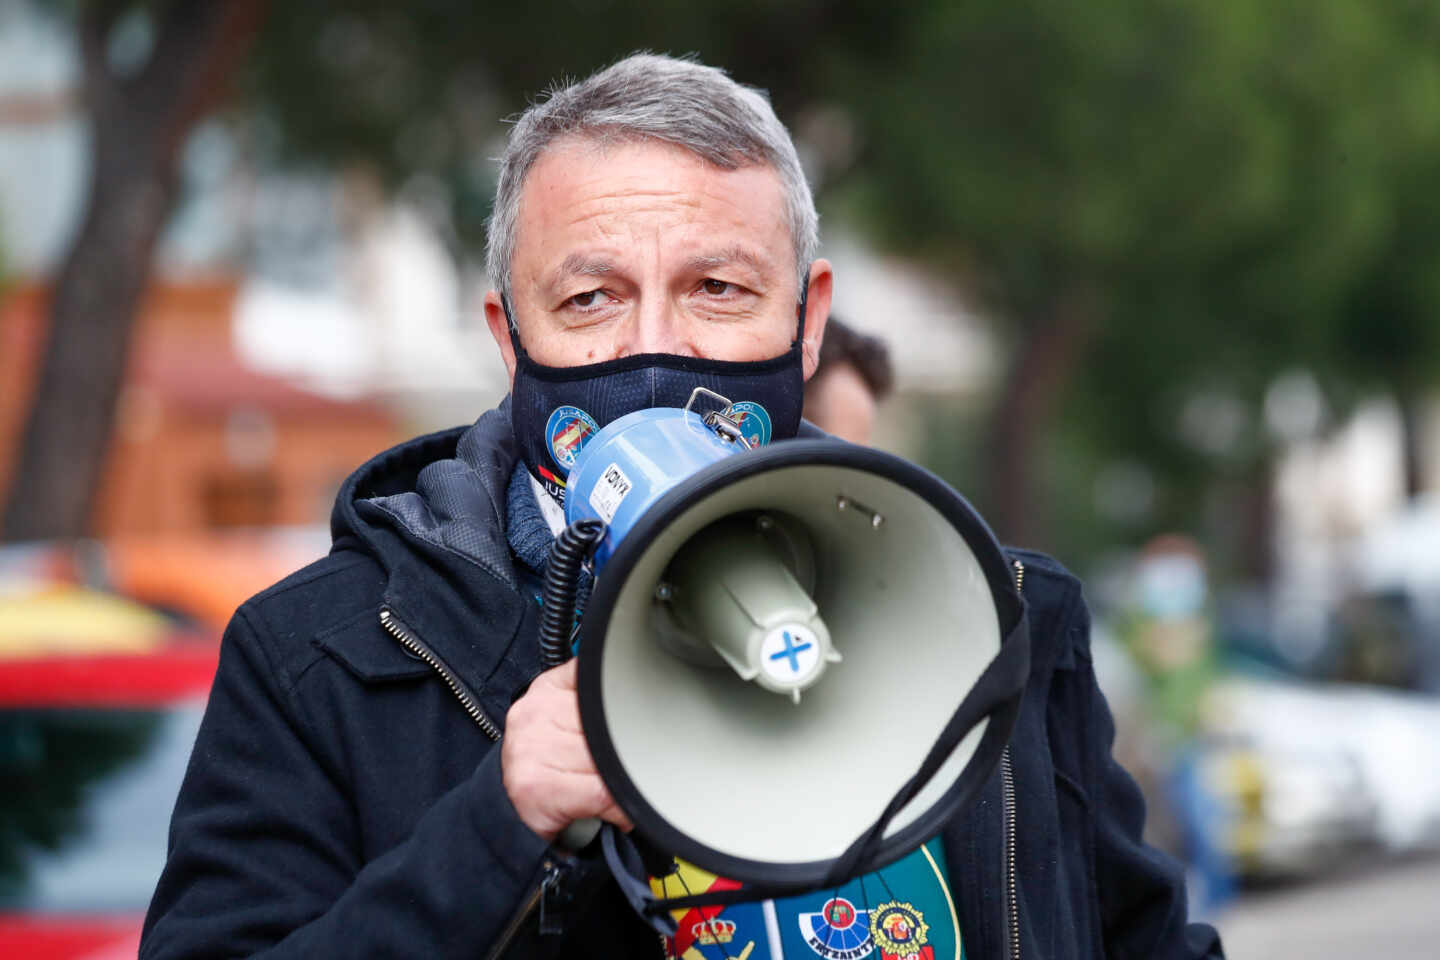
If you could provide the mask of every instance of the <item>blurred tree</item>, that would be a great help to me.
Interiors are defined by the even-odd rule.
[[[87,532],[126,363],[130,333],[150,267],[155,242],[176,198],[178,157],[191,127],[218,101],[230,73],[250,45],[261,19],[264,0],[158,0],[134,3],[93,1],[81,4],[75,15],[81,51],[83,100],[90,127],[90,181],[84,216],[53,285],[45,352],[0,531],[5,540],[80,536]]]
[[[374,171],[391,190],[420,185],[430,211],[450,218],[459,251],[472,254],[482,245],[501,130],[495,123],[559,77],[581,75],[638,48],[688,52],[767,89],[821,171],[821,205],[856,217],[895,247],[930,261],[988,307],[1012,356],[976,457],[988,478],[980,503],[1003,537],[1060,546],[1048,507],[1090,512],[1093,476],[1105,463],[1144,464],[1152,507],[1109,532],[1137,539],[1166,526],[1194,527],[1201,512],[1265,511],[1270,441],[1256,412],[1275,372],[1302,363],[1338,384],[1401,386],[1410,398],[1431,383],[1440,345],[1416,329],[1436,305],[1432,265],[1440,238],[1434,172],[1440,108],[1435,7],[1424,2],[1191,0],[1118,0],[1082,5],[1026,0],[885,4],[872,0],[745,1],[713,6],[549,0],[495,10],[453,0],[419,0],[402,8],[376,0],[300,0],[273,7],[239,86],[261,162]],[[214,37],[240,38],[205,55],[207,84],[239,60],[259,7],[230,0],[205,6]],[[167,23],[192,4],[151,2],[157,64]],[[99,429],[51,431],[60,455],[95,445]],[[128,317],[135,297],[109,288],[91,317]],[[89,33],[101,38],[117,23],[113,6],[85,7]],[[97,376],[86,374],[89,421],[108,420]],[[154,221],[146,242],[115,254],[122,265],[147,261]],[[49,461],[33,478],[89,476]],[[149,208],[164,211],[174,185],[171,152],[162,196]],[[102,85],[122,86],[104,60],[92,57]],[[84,368],[57,360],[48,397],[60,392],[60,374]],[[1107,533],[1088,515],[1071,532]],[[118,364],[120,338],[97,351]],[[1214,507],[1217,488],[1242,501]],[[1264,517],[1244,527],[1259,538]]]
[[[1324,372],[1334,386],[1365,382],[1415,394],[1434,380],[1440,349],[1433,322],[1437,233],[1430,212],[1440,154],[1436,12],[1430,4],[1347,1],[1254,4],[1241,0],[1161,4],[1132,0],[1083,5],[995,1],[933,5],[910,24],[901,58],[847,84],[865,118],[866,145],[853,183],[856,206],[893,241],[950,269],[1005,323],[1013,354],[979,458],[990,476],[981,503],[1003,536],[1056,544],[1059,533],[1044,522],[1051,503],[1094,511],[1089,491],[1057,490],[1053,481],[1084,482],[1047,454],[1145,464],[1153,506],[1123,533],[1133,541],[1168,526],[1195,530],[1217,489],[1232,490],[1241,501],[1214,508],[1250,535],[1251,572],[1261,572],[1271,441],[1258,414],[1265,389],[1279,371],[1302,364]]]
[[[1390,211],[1391,227],[1383,243],[1359,264],[1358,275],[1342,305],[1342,311],[1329,331],[1328,349],[1317,368],[1354,388],[1388,392],[1394,396],[1401,419],[1406,494],[1413,497],[1425,487],[1422,412],[1425,401],[1440,381],[1440,142],[1438,138],[1425,157],[1427,170],[1401,172]],[[1440,116],[1440,101],[1433,106]]]
[[[1067,401],[1065,429],[1096,464],[1117,459],[1145,462],[1156,482],[1153,509],[1143,522],[1107,532],[1132,542],[1162,529],[1205,529],[1210,543],[1228,549],[1228,573],[1262,578],[1268,568],[1271,463],[1280,446],[1270,397],[1277,375],[1305,367],[1317,374],[1338,422],[1350,404],[1365,393],[1390,392],[1406,412],[1440,381],[1440,336],[1431,318],[1440,308],[1435,269],[1440,251],[1440,208],[1433,199],[1440,182],[1440,10],[1424,4],[1373,5],[1356,0],[1321,4],[1269,4],[1231,47],[1249,53],[1217,75],[1217,83],[1236,86],[1227,122],[1243,130],[1248,116],[1268,118],[1244,166],[1225,165],[1226,177],[1263,179],[1265,201],[1256,216],[1206,243],[1151,259],[1117,288],[1113,310],[1082,367]],[[1411,494],[1419,489],[1414,419],[1406,432]],[[1160,244],[1193,242],[1190,226],[1156,236]],[[1221,186],[1209,204],[1235,207],[1234,195]],[[1319,415],[1301,430],[1312,436],[1327,425]],[[1191,167],[1217,163],[1217,154],[1196,154]],[[1223,5],[1207,7],[1207,17],[1223,13]]]
[[[367,168],[394,190],[415,182],[441,187],[462,253],[479,251],[494,189],[493,157],[500,152],[505,127],[496,120],[514,114],[558,81],[586,75],[638,49],[697,55],[703,62],[723,67],[742,81],[768,90],[780,115],[793,123],[817,104],[843,99],[827,85],[828,63],[886,52],[896,58],[910,14],[903,6],[864,0],[836,3],[831,0],[741,0],[723,5],[609,1],[600,7],[578,0],[541,0],[521,5],[481,6],[450,0],[419,0],[401,7],[378,0],[300,0],[275,8],[243,83],[263,122],[265,154],[276,163]]]
[[[1037,461],[1045,432],[1099,343],[1126,350],[1140,377],[1165,380],[1181,364],[1208,365],[1245,322],[1206,292],[1198,302],[1173,285],[1278,223],[1284,177],[1284,119],[1252,95],[1253,64],[1267,56],[1253,4],[1157,4],[1126,0],[1080,7],[1034,1],[934,5],[909,38],[914,63],[884,71],[871,87],[868,114],[876,128],[867,160],[884,173],[865,185],[864,209],[893,237],[955,270],[1007,324],[1014,355],[994,409],[983,457],[988,464],[985,503],[1001,535],[1031,541],[1045,534]],[[1121,420],[1147,416],[1142,404],[1106,411]]]
[[[479,250],[493,190],[491,162],[502,117],[564,75],[584,74],[642,46],[679,53],[693,51],[772,91],[782,113],[810,100],[820,88],[818,65],[848,44],[884,47],[901,12],[868,0],[835,17],[825,0],[781,4],[747,0],[724,6],[612,3],[601,11],[577,0],[549,0],[509,7],[444,0],[421,0],[402,6],[378,0],[302,0],[269,6],[261,0],[84,0],[55,4],[73,14],[82,42],[86,108],[93,127],[91,191],[83,222],[56,281],[49,344],[0,534],[10,539],[75,535],[86,531],[125,364],[125,350],[155,241],[175,198],[177,153],[198,118],[215,106],[233,78],[259,161],[275,166],[373,170],[390,189],[420,184],[428,212],[449,218],[462,251]],[[258,55],[235,77],[258,33]]]

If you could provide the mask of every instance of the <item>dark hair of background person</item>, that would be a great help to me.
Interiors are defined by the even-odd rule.
[[[822,379],[828,370],[845,362],[856,370],[876,401],[885,400],[894,389],[894,372],[887,344],[880,338],[859,332],[832,314],[827,324],[815,374],[807,386],[808,395]]]
[[[856,443],[870,444],[875,429],[878,404],[894,390],[894,375],[888,348],[883,340],[859,332],[832,316],[827,324],[819,355],[816,371],[806,385],[804,415],[815,425],[833,436]]]

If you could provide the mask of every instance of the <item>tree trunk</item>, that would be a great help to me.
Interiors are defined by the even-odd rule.
[[[1219,532],[1216,539],[1225,538],[1227,532],[1234,548],[1233,567],[1234,573],[1242,583],[1267,586],[1274,584],[1277,568],[1277,525],[1276,482],[1279,456],[1273,451],[1251,463],[1244,483],[1234,492],[1234,502],[1225,511],[1232,519],[1227,525],[1231,530]],[[1240,518],[1237,526],[1232,518]]]
[[[1075,366],[1090,341],[1095,311],[1091,296],[1074,291],[1059,295],[1046,315],[1026,318],[1025,334],[999,394],[990,419],[987,474],[988,508],[987,519],[999,538],[1008,543],[1043,546],[1049,524],[1042,505],[1037,502],[1036,453],[1045,428],[1053,421],[1056,405]]]
[[[263,16],[263,0],[184,0],[164,7],[148,62],[132,74],[120,76],[106,62],[105,48],[118,5],[86,4],[79,25],[84,68],[84,94],[92,128],[92,170],[85,216],[56,280],[50,304],[46,346],[0,534],[7,540],[74,537],[88,532],[127,361],[130,337],[158,238],[177,193],[179,153],[191,128],[218,101],[225,81],[251,45]]]
[[[1400,421],[1402,449],[1402,464],[1406,498],[1411,501],[1425,490],[1425,457],[1424,430],[1426,422],[1423,398],[1423,390],[1407,386],[1399,388],[1396,398]]]

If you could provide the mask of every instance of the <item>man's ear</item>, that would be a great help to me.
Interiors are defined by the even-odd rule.
[[[499,292],[492,289],[484,297],[484,309],[487,325],[502,356],[512,389],[516,364],[515,354],[509,331],[509,321]]]
[[[820,348],[830,311],[833,292],[833,269],[826,259],[817,259],[810,266],[802,347],[802,367],[804,379],[808,381],[818,366]]]

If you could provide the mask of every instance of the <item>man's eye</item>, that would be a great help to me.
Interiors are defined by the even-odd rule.
[[[578,294],[571,297],[569,302],[577,307],[586,308],[598,306],[604,301],[605,295],[602,290],[596,289]]]
[[[732,291],[735,286],[729,282],[710,278],[706,278],[702,283],[702,288],[706,293],[717,296],[723,295]]]

